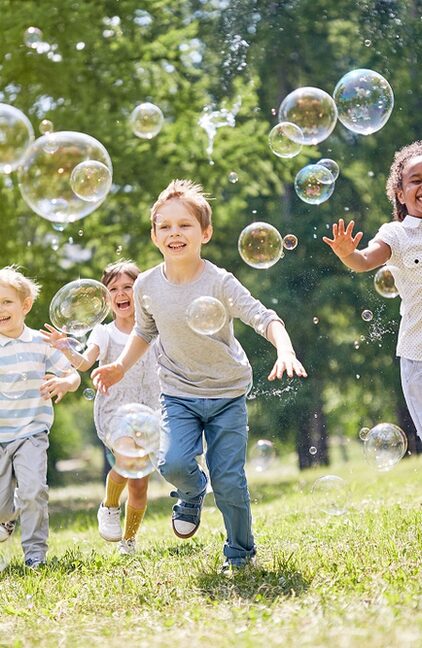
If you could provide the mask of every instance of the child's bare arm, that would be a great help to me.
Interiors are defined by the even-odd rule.
[[[339,219],[339,223],[334,223],[332,229],[333,235],[332,239],[324,236],[322,240],[326,243],[339,258],[344,265],[357,272],[362,272],[371,270],[380,266],[387,262],[391,255],[391,249],[389,245],[381,241],[376,241],[366,248],[362,250],[356,250],[363,236],[362,231],[353,236],[354,221],[353,220],[345,227],[343,219]]]
[[[41,329],[40,332],[46,342],[55,348],[59,349],[76,369],[82,371],[86,371],[92,367],[99,357],[99,347],[94,344],[89,344],[86,350],[81,354],[72,347],[66,334],[56,329],[48,323],[44,325],[47,330]]]
[[[101,393],[107,393],[109,387],[120,381],[137,360],[142,357],[149,348],[149,344],[142,338],[132,331],[124,349],[115,362],[97,367],[91,374],[94,385]]]
[[[69,370],[66,374],[61,377],[56,376],[52,374],[46,374],[40,390],[43,399],[47,400],[55,397],[55,403],[60,402],[66,393],[70,391],[74,392],[77,390],[81,382],[80,374],[73,370]]]
[[[268,326],[266,333],[267,338],[277,350],[277,359],[267,379],[271,381],[277,379],[281,379],[285,371],[290,379],[295,374],[300,377],[307,377],[307,373],[303,366],[296,357],[290,338],[283,324],[277,320],[273,320]]]

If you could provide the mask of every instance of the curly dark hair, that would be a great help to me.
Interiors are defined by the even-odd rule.
[[[422,156],[422,140],[418,140],[409,145],[405,146],[396,152],[390,170],[386,185],[387,196],[393,206],[393,214],[394,220],[403,221],[407,214],[407,210],[406,205],[402,204],[398,199],[397,194],[402,188],[403,169],[408,160],[414,157]]]

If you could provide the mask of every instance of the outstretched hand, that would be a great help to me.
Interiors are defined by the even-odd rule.
[[[110,387],[121,380],[124,376],[124,371],[122,365],[119,363],[110,363],[96,368],[91,374],[91,378],[95,387],[100,393],[107,394]]]
[[[307,373],[303,366],[293,353],[289,353],[284,356],[279,356],[276,361],[268,377],[269,381],[282,378],[285,371],[290,379],[295,375],[299,377],[307,377]]]
[[[58,330],[49,324],[45,322],[44,327],[48,330],[40,329],[40,332],[46,342],[52,347],[61,349],[65,346],[67,338],[66,334]]]
[[[352,254],[358,246],[363,236],[363,232],[359,232],[353,236],[353,228],[355,223],[352,219],[345,229],[344,219],[339,219],[338,224],[334,223],[332,227],[332,232],[333,238],[331,239],[325,236],[322,239],[340,259],[345,258]]]

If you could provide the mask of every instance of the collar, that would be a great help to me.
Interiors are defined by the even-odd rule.
[[[6,336],[0,334],[0,346],[4,347],[9,343],[14,341],[27,342],[31,342],[33,338],[33,333],[31,329],[24,324],[23,332],[17,338],[13,338]]]
[[[402,220],[402,225],[407,228],[413,229],[418,227],[422,222],[422,218],[415,217],[410,215],[408,215]]]

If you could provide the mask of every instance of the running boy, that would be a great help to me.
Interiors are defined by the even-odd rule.
[[[160,469],[162,475],[178,489],[170,494],[178,499],[173,509],[172,524],[175,534],[182,539],[192,537],[199,527],[201,510],[208,480],[194,458],[202,453],[202,436],[204,432],[207,445],[206,459],[216,503],[223,516],[227,535],[224,551],[225,557],[224,570],[246,565],[256,553],[251,526],[250,500],[244,470],[247,442],[247,416],[245,395],[252,381],[252,371],[246,355],[233,333],[233,318],[238,317],[268,339],[277,348],[277,359],[269,375],[269,380],[281,378],[286,370],[288,376],[307,376],[304,368],[297,359],[283,323],[274,311],[266,309],[232,274],[201,258],[201,249],[212,237],[211,208],[200,186],[186,180],[174,180],[160,195],[151,210],[152,240],[164,257],[164,262],[139,276],[134,286],[136,325],[124,350],[116,362],[96,369],[91,375],[99,389],[104,392],[122,377],[158,335],[157,347],[162,409],[162,431]],[[202,335],[191,330],[186,321],[186,311],[194,298],[211,295],[224,305],[227,316],[225,325],[214,335]]]
[[[0,542],[7,541],[14,531],[18,515],[21,520],[21,539],[26,565],[35,569],[45,562],[47,549],[48,523],[47,451],[49,443],[48,434],[53,422],[52,397],[58,403],[68,391],[76,391],[80,383],[80,377],[60,352],[51,348],[37,331],[31,329],[25,325],[25,319],[39,293],[39,286],[12,266],[0,269]]]

